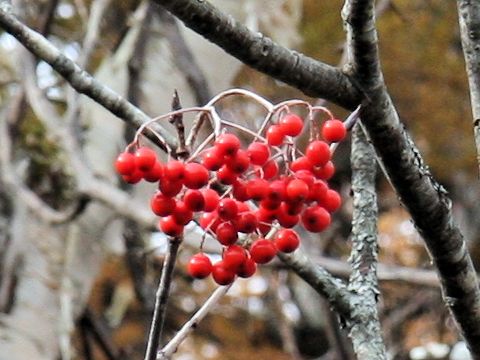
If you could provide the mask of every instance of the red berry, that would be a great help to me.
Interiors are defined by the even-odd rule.
[[[204,206],[204,211],[208,212],[212,212],[213,211],[217,208],[220,198],[218,194],[215,190],[211,189],[207,188],[209,189],[202,189],[201,191],[204,198],[205,203]]]
[[[267,180],[271,179],[276,176],[279,170],[279,168],[277,162],[274,160],[268,160],[262,168],[263,172],[263,178]]]
[[[185,225],[189,223],[192,219],[193,215],[192,211],[188,208],[184,202],[185,201],[177,201],[175,210],[172,215],[173,219],[179,224],[181,225]]]
[[[326,141],[331,142],[337,142],[341,141],[345,138],[347,130],[343,122],[337,119],[329,120],[325,121],[322,128],[322,136]]]
[[[325,209],[331,213],[332,213],[339,209],[341,205],[341,198],[339,194],[339,193],[334,190],[330,189],[328,189],[325,197],[321,203],[321,204]]]
[[[296,172],[300,170],[305,170],[312,171],[313,167],[313,166],[312,162],[307,158],[308,157],[302,156],[293,161],[290,165],[290,169],[294,172]]]
[[[204,212],[201,216],[199,220],[199,223],[202,228],[206,230],[207,228],[212,230],[214,233],[221,222],[216,211],[213,212],[205,213]]]
[[[224,198],[219,201],[219,206],[218,204],[217,210],[219,217],[224,220],[231,220],[235,218],[237,216],[238,212],[238,207],[236,201],[230,198]]]
[[[148,171],[143,174],[143,177],[146,181],[151,182],[156,182],[160,180],[160,179],[163,175],[163,167],[161,163],[157,161],[156,161],[153,167]]]
[[[231,245],[223,252],[223,261],[224,265],[227,269],[231,269],[236,272],[245,261],[246,261],[247,257],[246,252],[244,248],[238,245]]]
[[[249,181],[248,180],[247,189],[247,193],[250,198],[254,200],[258,201],[264,198],[268,195],[269,191],[269,184],[266,180],[262,179],[254,179]]]
[[[187,208],[195,212],[201,211],[204,209],[205,205],[205,200],[203,194],[198,190],[188,189],[185,193],[183,197],[183,200]]]
[[[237,206],[238,210],[238,214],[250,211],[250,207],[249,207],[248,203],[240,201],[236,201]]]
[[[232,171],[225,165],[224,164],[217,172],[217,178],[221,183],[226,185],[230,185],[234,184],[237,180],[238,174],[237,174]]]
[[[294,177],[305,182],[308,186],[310,189],[313,185],[315,180],[315,178],[311,171],[305,170],[300,170],[296,172],[295,173]]]
[[[269,188],[268,199],[272,201],[281,201],[285,199],[286,195],[286,184],[285,180],[274,180],[276,181],[271,182],[269,186]]]
[[[296,201],[294,202],[302,201],[306,199],[309,193],[309,186],[302,180],[297,179],[293,179],[287,184],[286,189],[286,198],[290,201]]]
[[[156,152],[151,149],[147,147],[141,147],[136,150],[135,155],[135,163],[137,168],[144,172],[146,172],[150,170],[155,164],[156,160]]]
[[[282,229],[277,232],[274,241],[276,246],[279,251],[286,253],[290,253],[294,251],[298,248],[300,242],[300,238],[298,234],[294,230],[288,229]]]
[[[266,138],[269,145],[274,146],[278,146],[282,144],[284,140],[285,134],[284,134],[280,125],[271,125],[267,130],[266,134]]]
[[[291,228],[297,225],[300,220],[300,216],[295,214],[291,215],[285,211],[287,209],[280,207],[279,211],[277,213],[277,219],[280,225],[285,228]]]
[[[264,207],[260,205],[256,214],[257,218],[259,222],[269,223],[273,222],[276,218],[276,214],[277,215],[275,211],[265,208]]]
[[[183,186],[181,181],[171,181],[165,178],[162,178],[159,183],[159,188],[160,190],[165,196],[172,197],[176,196],[181,190]]]
[[[135,157],[133,154],[126,152],[121,152],[116,159],[115,164],[116,171],[121,175],[132,175],[136,168],[135,161]]]
[[[333,177],[333,176],[335,172],[335,167],[332,161],[328,161],[323,167],[314,167],[313,172],[315,176],[317,179],[328,180]]]
[[[279,123],[284,134],[290,136],[297,136],[302,132],[303,126],[303,120],[297,115],[292,113],[288,113],[280,119]]]
[[[327,193],[328,188],[327,184],[323,181],[319,180],[314,182],[314,183],[310,189],[308,197],[309,202],[310,201],[316,201],[321,203],[324,199]]]
[[[164,217],[159,220],[159,227],[161,231],[168,235],[173,237],[180,236],[183,232],[184,226],[177,223],[172,216],[166,216],[168,217]]]
[[[164,177],[170,181],[175,182],[182,181],[184,176],[185,163],[176,160],[172,160],[168,162],[167,162],[164,167]]]
[[[248,169],[250,165],[250,159],[246,151],[241,149],[239,149],[233,156],[229,156],[225,158],[225,162],[227,167],[233,172],[239,174],[243,173],[248,170]]]
[[[251,245],[250,250],[250,254],[253,261],[260,264],[268,263],[270,261],[276,256],[277,250],[273,242],[265,239],[258,239]]]
[[[202,163],[205,167],[206,168],[211,171],[215,171],[219,170],[224,163],[224,156],[219,153],[218,148],[214,146],[203,153],[202,159]]]
[[[289,215],[297,215],[301,213],[304,207],[304,203],[303,201],[293,202],[289,201],[291,202],[282,202],[281,206],[281,212],[282,212]]]
[[[248,195],[247,191],[247,187],[245,183],[243,181],[237,180],[233,185],[233,191],[232,193],[234,198],[239,201],[247,201],[251,198]]]
[[[237,275],[240,277],[244,278],[248,278],[252,276],[256,271],[257,267],[255,262],[250,258],[247,258],[244,262],[237,270]]]
[[[331,155],[330,151],[329,146],[326,142],[318,140],[311,142],[308,146],[306,150],[306,156],[311,162],[315,166],[324,166],[330,159]]]
[[[198,253],[193,256],[190,260],[187,266],[187,272],[193,277],[198,279],[202,279],[207,277],[211,274],[212,268],[212,264],[210,260],[206,255],[202,253]]]
[[[135,169],[133,173],[128,175],[122,175],[123,180],[130,184],[135,184],[142,180],[143,176],[143,172],[138,169]]]
[[[270,150],[268,146],[264,143],[257,142],[253,142],[247,147],[247,152],[250,158],[252,164],[261,166],[264,165],[270,156]]]
[[[218,261],[220,262],[215,263],[212,268],[212,276],[215,282],[220,285],[228,285],[232,283],[235,279],[236,274],[235,273],[235,272],[230,269],[226,268],[224,262],[222,261]]]
[[[152,212],[159,216],[167,216],[172,214],[176,207],[176,201],[172,198],[166,196],[160,192],[157,192],[151,199],[150,205]]]
[[[209,179],[209,173],[207,169],[203,165],[196,163],[187,163],[184,168],[184,182],[185,186],[191,189],[198,189],[204,186],[208,183]]]
[[[255,231],[258,226],[258,220],[254,213],[249,211],[239,214],[238,218],[234,220],[234,224],[236,229],[238,232],[247,233],[251,233]]]
[[[226,133],[221,135],[217,138],[215,142],[215,146],[217,147],[218,151],[219,154],[225,156],[232,156],[237,152],[240,147],[241,143],[237,136],[233,134]]]
[[[232,223],[228,222],[224,222],[219,224],[216,228],[215,232],[217,239],[221,244],[226,246],[234,244],[237,240],[238,239],[238,235],[237,231],[235,227]]]
[[[313,206],[306,209],[305,210],[302,215],[302,222],[306,230],[317,233],[322,231],[326,229],[330,225],[331,219],[330,215],[327,210],[322,207],[318,206]]]
[[[275,199],[269,198],[271,197],[266,197],[266,198],[260,201],[260,206],[266,209],[271,210],[275,210],[280,206],[281,202],[281,200]]]

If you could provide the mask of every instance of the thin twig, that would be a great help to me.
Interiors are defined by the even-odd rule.
[[[160,282],[156,294],[154,309],[149,336],[144,359],[147,360],[155,360],[157,351],[160,343],[166,313],[167,303],[169,295],[177,253],[182,240],[179,236],[174,238],[170,238],[169,245],[169,249],[166,257],[164,261]]]

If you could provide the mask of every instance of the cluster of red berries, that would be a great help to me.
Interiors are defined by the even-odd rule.
[[[287,113],[267,129],[264,141],[257,140],[250,143],[246,149],[242,149],[240,139],[232,133],[224,133],[216,138],[212,146],[200,152],[198,160],[186,162],[171,160],[165,163],[160,162],[153,150],[147,147],[140,147],[133,153],[127,151],[120,154],[115,163],[118,172],[128,183],[135,183],[143,179],[150,182],[158,182],[158,190],[151,199],[150,205],[153,212],[160,217],[159,230],[170,236],[180,236],[186,224],[195,219],[206,232],[213,235],[224,248],[222,260],[212,265],[208,256],[201,252],[193,256],[188,265],[188,271],[193,277],[201,279],[211,275],[217,283],[223,285],[230,284],[237,276],[247,278],[255,273],[257,264],[263,264],[272,260],[278,251],[287,253],[292,252],[299,246],[300,239],[293,227],[300,223],[309,232],[320,232],[327,228],[331,221],[330,214],[340,207],[341,199],[338,193],[328,187],[327,181],[333,176],[335,169],[332,163],[329,143],[341,141],[346,136],[346,128],[341,121],[333,119],[324,122],[321,133],[324,140],[311,140],[303,154],[297,150],[290,138],[300,135],[304,127],[303,121],[297,114]],[[272,239],[265,238],[275,222],[278,229]],[[239,242],[239,234],[244,234],[245,241]]]

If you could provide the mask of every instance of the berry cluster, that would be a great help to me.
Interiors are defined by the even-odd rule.
[[[266,129],[264,138],[258,132],[247,147],[243,149],[240,139],[234,134],[225,132],[216,137],[210,147],[202,149],[186,161],[172,160],[162,163],[151,148],[138,146],[135,152],[125,151],[118,156],[115,163],[116,170],[126,182],[133,184],[143,179],[150,182],[158,182],[158,190],[150,200],[151,210],[160,217],[159,230],[170,236],[180,236],[186,224],[195,219],[204,230],[204,234],[211,234],[223,247],[222,260],[214,264],[202,251],[191,258],[187,270],[194,278],[202,279],[212,275],[214,281],[221,285],[231,284],[237,276],[247,278],[255,273],[257,264],[269,263],[279,251],[289,253],[296,250],[300,242],[299,234],[292,228],[298,225],[311,232],[321,232],[330,225],[332,213],[341,206],[341,198],[335,190],[329,189],[327,181],[333,176],[335,169],[331,159],[330,143],[340,142],[345,136],[347,131],[343,122],[332,118],[325,121],[321,129],[321,139],[313,137],[303,153],[296,148],[293,138],[301,134],[304,128],[302,117],[284,110],[275,122]]]

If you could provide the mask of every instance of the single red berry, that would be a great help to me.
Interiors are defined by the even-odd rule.
[[[225,163],[228,168],[233,172],[239,174],[241,174],[248,170],[248,169],[250,165],[250,159],[246,151],[241,149],[239,149],[235,154],[231,156],[227,156],[225,159]]]
[[[151,182],[156,182],[160,180],[162,178],[163,174],[163,168],[162,164],[158,161],[156,161],[153,167],[148,171],[143,174],[143,177],[146,181]]]
[[[238,245],[229,245],[225,250],[223,254],[223,261],[224,265],[227,269],[231,269],[236,272],[245,261],[246,261],[247,257],[246,252],[244,248]]]
[[[175,199],[166,196],[160,192],[156,192],[151,199],[150,203],[151,209],[156,215],[161,216],[167,216],[172,214],[176,207],[176,203]]]
[[[205,204],[205,200],[203,195],[201,191],[197,190],[189,189],[184,193],[183,200],[186,206],[186,207],[192,211],[196,212],[204,210]]]
[[[237,216],[238,212],[238,207],[236,201],[230,198],[225,198],[220,200],[217,209],[218,214],[221,219],[226,220],[231,220],[235,218]]]
[[[146,172],[152,168],[155,164],[156,160],[156,152],[151,149],[147,147],[141,147],[136,150],[135,155],[135,163],[137,168],[144,172]]]
[[[341,198],[339,194],[339,193],[334,190],[330,189],[328,189],[325,197],[321,203],[321,206],[325,208],[328,212],[332,213],[339,209],[341,205]]]
[[[205,203],[204,206],[204,211],[208,212],[212,212],[213,211],[217,208],[220,198],[218,194],[215,190],[209,188],[207,189],[202,189],[201,192],[204,198]]]
[[[207,184],[209,180],[209,173],[207,169],[203,165],[196,163],[187,163],[184,168],[184,182],[185,186],[191,189],[197,189],[201,188]]]
[[[220,221],[217,211],[212,211],[214,212],[206,212],[201,215],[199,221],[200,226],[204,229],[211,229],[212,232],[215,232],[217,228],[221,223],[221,219]]]
[[[277,253],[276,245],[271,241],[264,239],[259,239],[254,241],[250,248],[250,254],[253,261],[257,263],[262,264],[267,263],[273,259]]]
[[[315,178],[312,172],[307,170],[298,170],[300,171],[296,171],[294,177],[297,179],[304,181],[308,186],[310,189],[313,185],[315,180]]]
[[[264,198],[268,195],[269,191],[269,182],[263,179],[253,179],[247,182],[247,193],[250,198],[254,200],[258,201]]]
[[[202,163],[205,167],[206,168],[211,171],[215,171],[219,170],[224,163],[224,156],[219,153],[218,148],[214,146],[214,147],[211,148],[205,151],[202,156]]]
[[[267,130],[266,134],[266,138],[269,145],[274,146],[278,146],[282,144],[284,140],[285,136],[280,125],[275,125],[275,124],[270,126]]]
[[[274,241],[276,246],[279,251],[286,253],[290,253],[296,250],[300,243],[300,238],[298,234],[294,230],[288,229],[282,229],[277,232]]]
[[[192,211],[188,208],[184,202],[185,201],[177,201],[175,210],[172,215],[173,218],[177,223],[181,225],[185,225],[189,223],[192,219],[193,215]]]
[[[236,135],[228,133],[226,133],[221,135],[217,138],[215,142],[215,146],[217,147],[218,151],[219,154],[225,156],[232,156],[237,152],[241,145],[240,141]]]
[[[317,179],[328,180],[332,178],[335,172],[335,167],[332,161],[328,161],[324,166],[320,167],[314,167],[313,172],[315,176]]]
[[[314,184],[310,188],[308,198],[309,201],[316,201],[320,203],[323,201],[327,193],[328,187],[328,185],[322,180],[318,180],[314,182]]]
[[[285,228],[291,228],[297,225],[300,220],[300,216],[295,214],[296,215],[291,215],[287,212],[281,206],[277,212],[277,219],[280,225]]]
[[[263,178],[267,180],[271,179],[277,175],[279,170],[279,168],[277,162],[274,160],[268,160],[262,168],[263,172]]]
[[[235,227],[232,223],[228,222],[224,222],[219,224],[216,228],[215,232],[217,240],[223,245],[227,246],[230,245],[234,244],[237,240],[238,239],[238,235],[237,231]]]
[[[269,188],[268,199],[275,202],[284,200],[286,197],[286,184],[285,180],[275,180],[270,183]]]
[[[256,214],[259,223],[271,223],[275,220],[277,215],[275,210],[272,210],[265,208],[260,204],[260,206],[257,211]]]
[[[294,172],[296,172],[300,170],[305,170],[312,171],[313,167],[312,163],[306,156],[302,156],[293,161],[290,165],[290,169]]]
[[[326,142],[318,140],[311,142],[308,146],[306,150],[306,156],[311,162],[315,166],[324,166],[330,159],[331,155],[330,151],[329,146]]]
[[[293,179],[287,184],[286,189],[286,198],[290,201],[298,202],[301,201],[305,200],[308,196],[309,192],[309,187],[305,181],[298,179]]]
[[[252,164],[261,166],[265,164],[265,162],[269,159],[270,155],[270,150],[268,146],[264,143],[258,142],[253,142],[247,147],[247,152],[250,158]]]
[[[237,174],[232,171],[225,165],[224,164],[217,172],[217,178],[219,182],[226,185],[230,185],[234,184],[237,180],[238,174]]]
[[[232,193],[234,198],[239,201],[247,201],[251,198],[248,195],[247,188],[246,184],[242,181],[241,180],[237,180],[233,185],[233,191]]]
[[[181,181],[171,181],[164,177],[160,180],[159,185],[159,189],[165,196],[172,197],[176,196],[182,189],[183,186]]]
[[[175,160],[170,160],[165,164],[164,169],[164,177],[170,181],[174,182],[183,181],[185,165],[183,162]]]
[[[293,113],[288,113],[280,119],[279,123],[284,134],[289,136],[293,136],[293,137],[297,136],[302,132],[303,128],[303,120],[297,115]]]
[[[170,236],[175,237],[180,236],[183,232],[184,226],[177,223],[172,216],[166,216],[168,217],[164,217],[159,220],[159,227],[161,231]]]
[[[331,222],[331,218],[329,212],[322,207],[318,206],[313,206],[304,210],[302,214],[302,222],[306,230],[316,233],[320,232],[324,230],[329,226]]]
[[[121,175],[132,175],[136,168],[135,160],[135,156],[132,154],[128,152],[121,152],[116,159],[115,164],[116,171]]]
[[[277,209],[281,204],[282,203],[281,200],[275,199],[269,198],[271,197],[267,197],[260,201],[260,206],[264,208],[272,211]]]
[[[247,202],[240,201],[236,201],[237,206],[238,210],[238,214],[250,211],[251,210]]]
[[[341,141],[345,138],[347,130],[343,122],[337,119],[331,119],[333,120],[328,120],[324,122],[321,132],[322,132],[322,137],[328,142],[337,142]]]
[[[246,212],[245,212],[238,215],[237,219],[234,220],[235,229],[239,232],[244,233],[252,233],[257,229],[258,225],[258,220],[254,213],[250,211]]]
[[[139,182],[143,179],[143,173],[141,170],[137,169],[135,169],[133,173],[128,175],[122,175],[123,180],[128,183],[131,184],[135,184]]]
[[[210,260],[204,253],[200,253],[193,255],[187,266],[187,273],[194,278],[199,279],[203,279],[207,277],[211,274],[212,268],[212,264]]]
[[[290,201],[286,202],[282,202],[280,211],[286,214],[291,215],[297,215],[301,213],[304,207],[304,201],[296,201],[298,202],[293,201],[294,202]]]
[[[212,276],[215,282],[220,285],[228,285],[232,283],[235,279],[236,274],[235,273],[235,272],[230,269],[226,268],[224,262],[222,261],[218,261],[220,262],[215,263],[212,268]]]
[[[240,277],[244,278],[248,278],[252,276],[256,271],[257,267],[255,262],[250,258],[247,258],[244,262],[237,270],[237,275]]]

